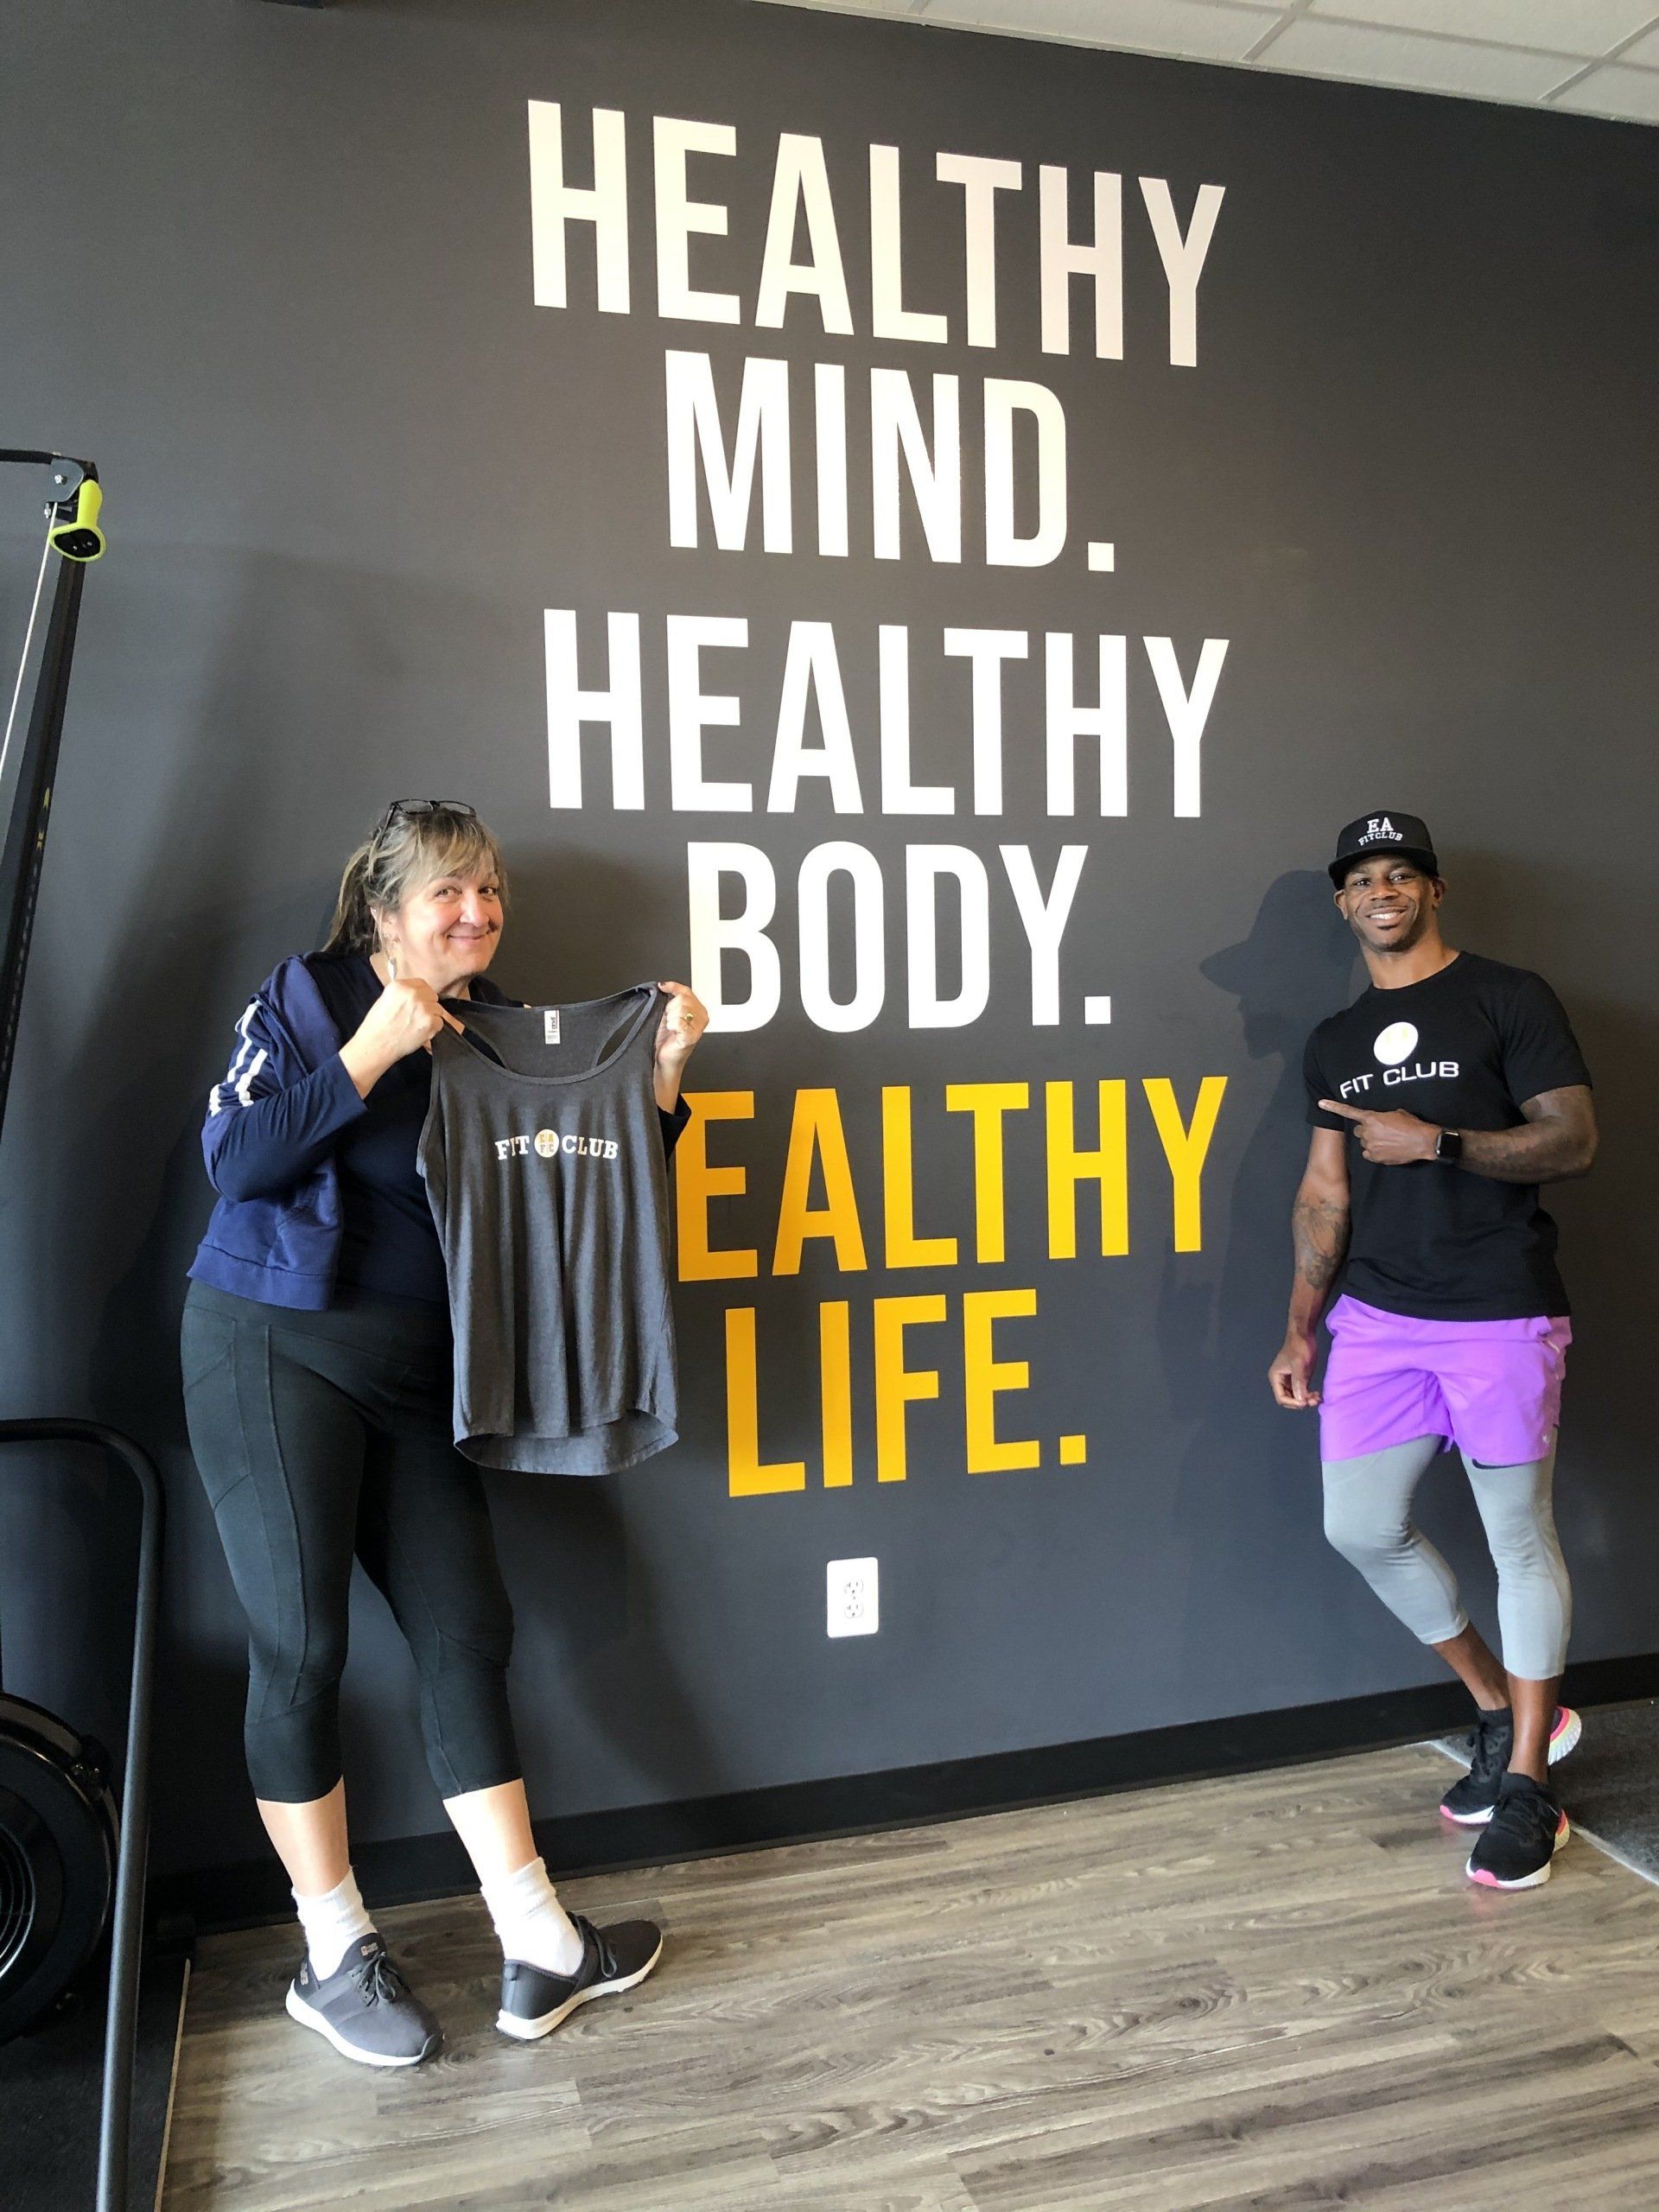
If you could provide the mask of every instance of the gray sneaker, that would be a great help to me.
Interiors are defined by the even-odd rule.
[[[632,1921],[599,1929],[580,1914],[571,1916],[573,1927],[583,1936],[583,1957],[574,1976],[557,1976],[521,1961],[508,1960],[504,1965],[497,2029],[515,2039],[531,2040],[547,2035],[580,2006],[594,1999],[631,1990],[643,1981],[658,1962],[664,1944],[660,1929],[650,1921]]]
[[[326,1980],[317,1977],[308,1957],[288,1989],[284,2007],[292,2019],[323,2035],[342,2055],[359,2063],[382,2067],[411,2066],[420,2063],[441,2048],[442,2033],[435,2017],[410,1991],[378,1935],[371,1934],[353,1943],[339,1969]]]

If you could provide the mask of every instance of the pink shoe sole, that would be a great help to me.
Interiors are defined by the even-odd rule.
[[[1570,1838],[1571,1831],[1567,1816],[1562,1812],[1554,1843],[1552,1857],[1533,1873],[1506,1881],[1486,1871],[1475,1869],[1471,1860],[1465,1868],[1466,1876],[1473,1884],[1506,1891],[1516,1891],[1542,1885],[1549,1879],[1552,1872],[1554,1853],[1558,1853]]]

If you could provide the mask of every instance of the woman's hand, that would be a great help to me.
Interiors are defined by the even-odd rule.
[[[672,995],[664,1011],[654,1046],[657,1096],[659,1106],[671,1110],[677,1099],[685,1061],[708,1024],[708,1011],[688,986],[674,981],[660,980],[658,988]]]
[[[420,1048],[430,1052],[432,1037],[445,1025],[463,1034],[463,1025],[443,1007],[432,987],[420,977],[397,978],[395,973],[354,1033],[342,1047],[340,1055],[360,1096],[366,1098],[372,1088],[393,1064]]]

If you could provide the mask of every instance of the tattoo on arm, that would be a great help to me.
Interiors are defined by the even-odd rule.
[[[1292,1226],[1297,1278],[1320,1295],[1329,1288],[1342,1263],[1349,1238],[1351,1210],[1346,1200],[1305,1197],[1299,1193],[1293,1209]]]
[[[1491,1179],[1524,1184],[1565,1180],[1586,1173],[1595,1154],[1597,1133],[1592,1096],[1587,1086],[1575,1085],[1539,1094],[1522,1105],[1525,1126],[1504,1130],[1463,1132],[1462,1166]]]

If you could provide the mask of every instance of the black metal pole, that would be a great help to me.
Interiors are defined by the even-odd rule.
[[[145,1872],[148,1847],[151,1700],[161,1578],[165,1496],[153,1461],[132,1439],[102,1424],[75,1419],[0,1420],[0,1444],[44,1441],[99,1446],[125,1464],[139,1487],[141,1517],[126,1742],[123,1771],[120,1827],[112,1908],[96,2212],[125,2212],[129,2195],[131,2095],[140,1981]]]
[[[55,555],[57,567],[48,619],[0,868],[0,1131],[3,1127],[29,950],[34,920],[84,577],[84,563]]]

